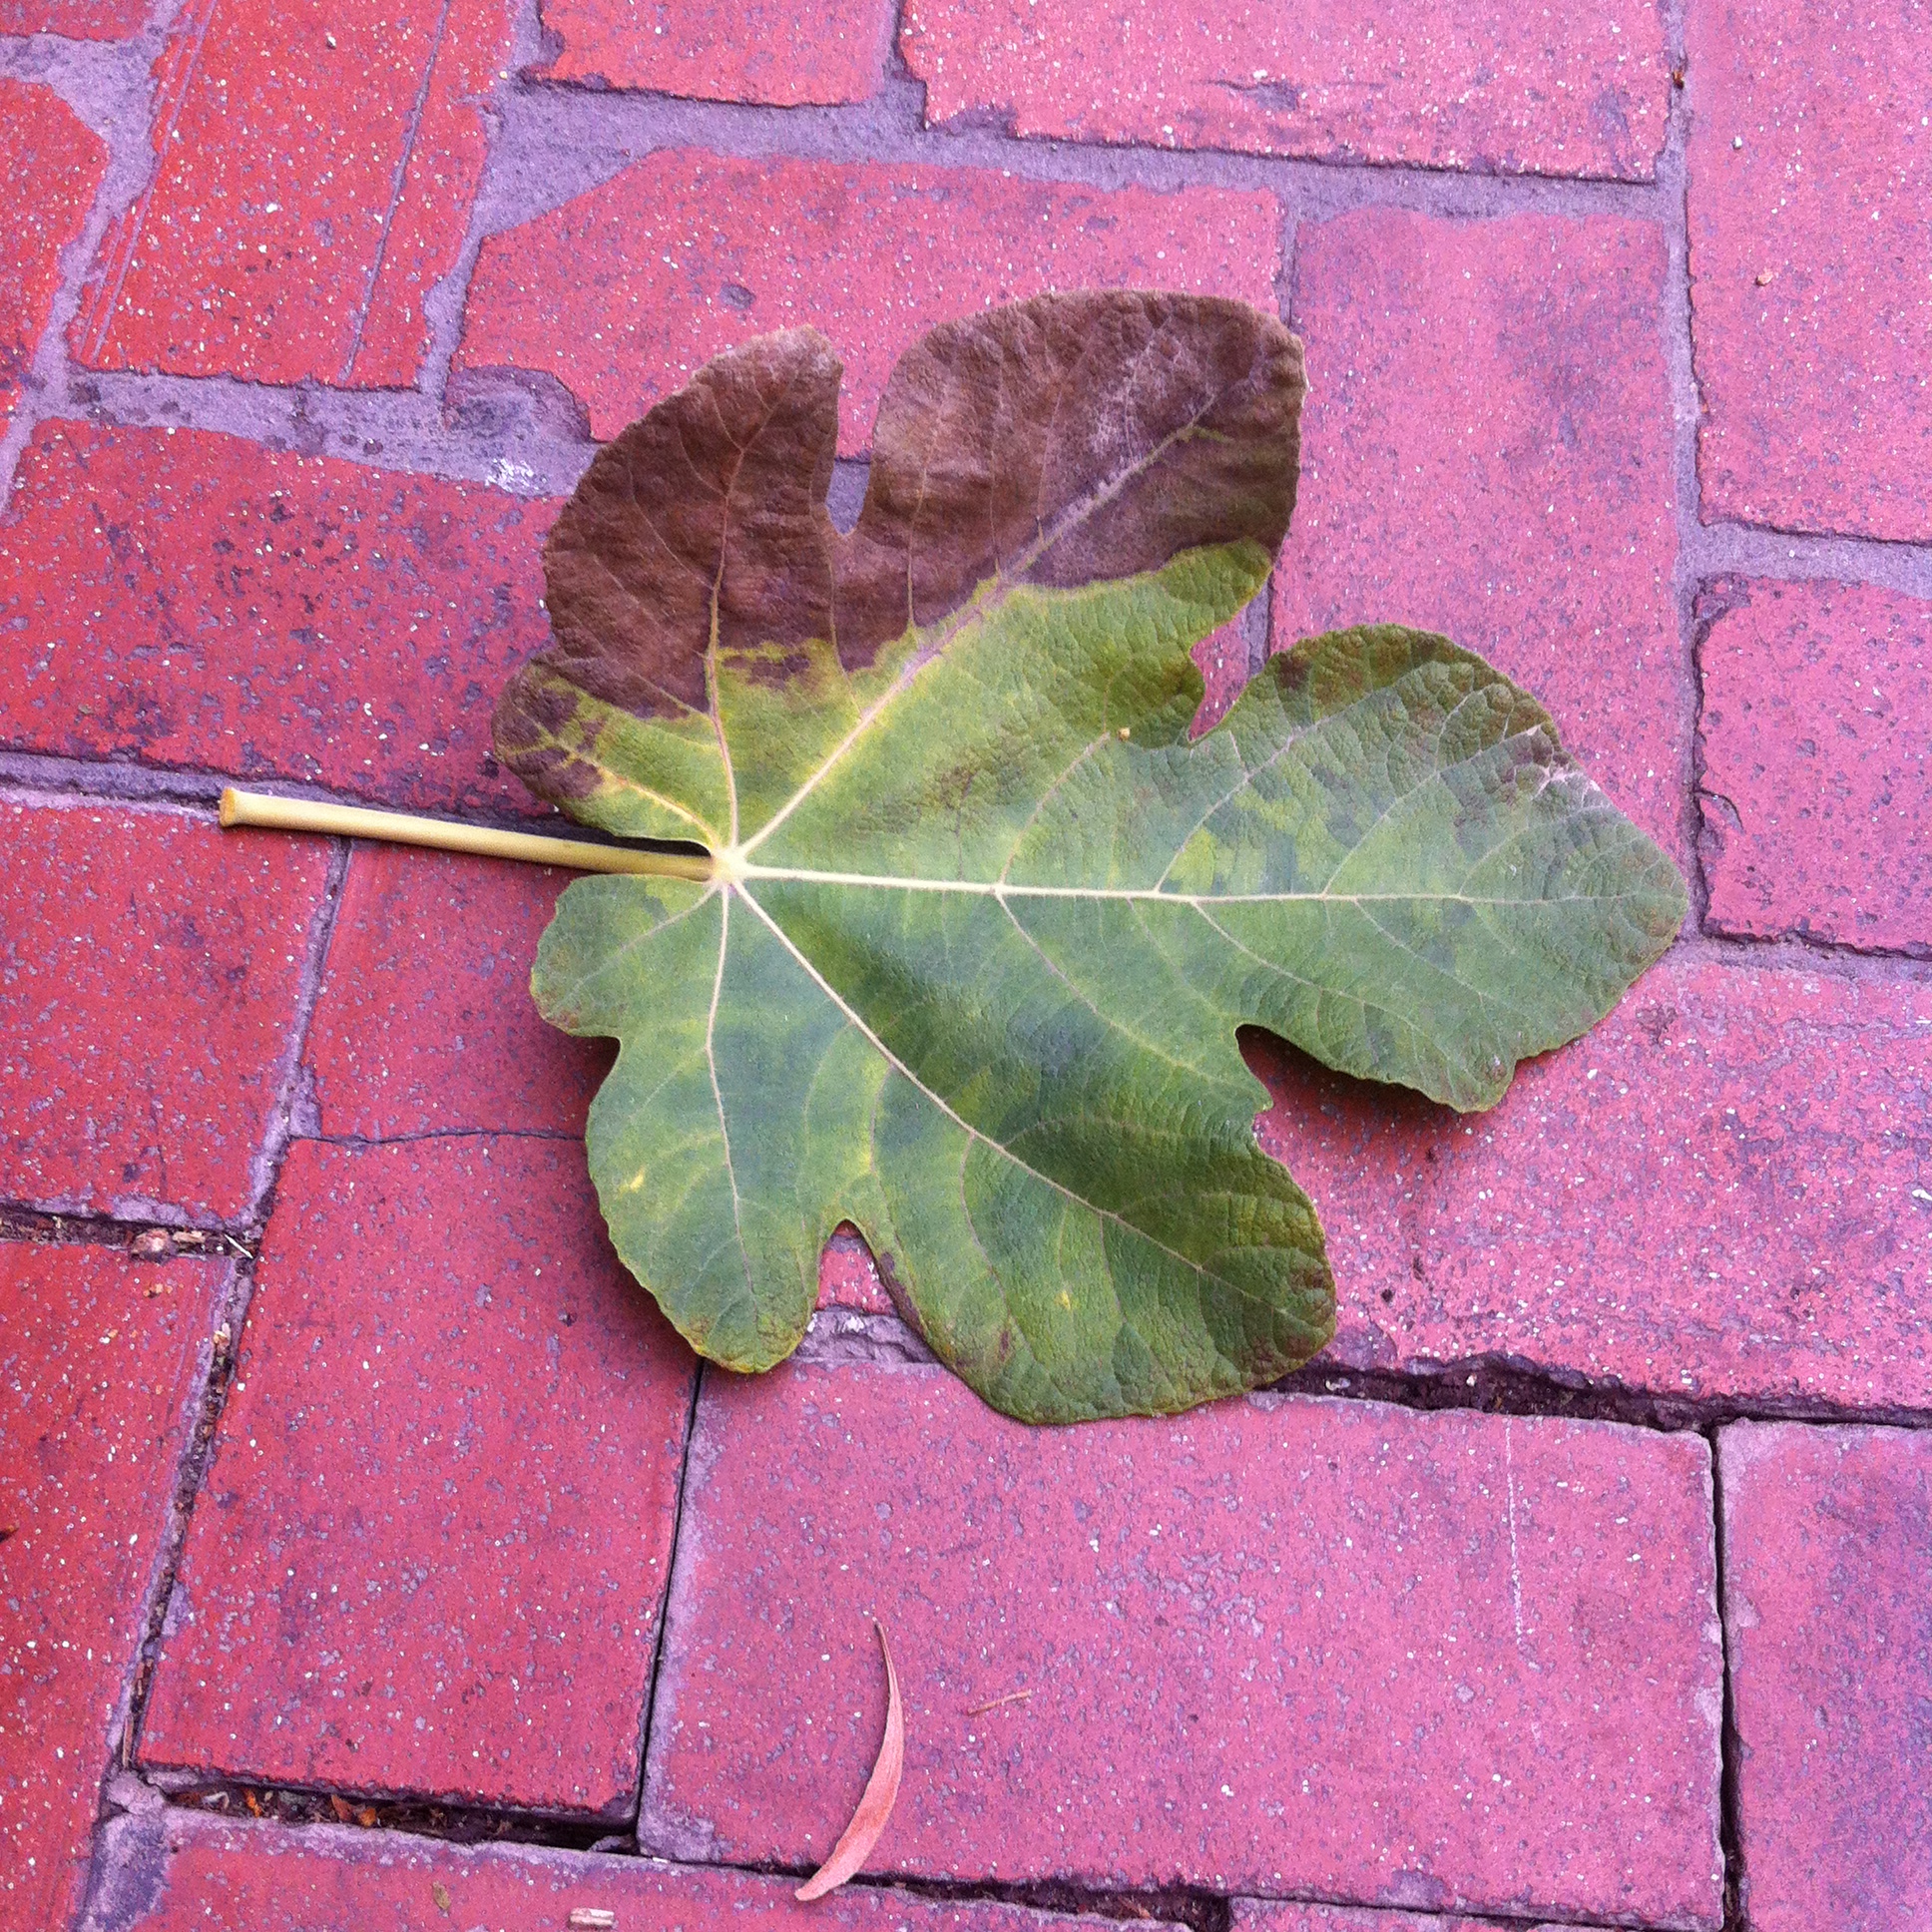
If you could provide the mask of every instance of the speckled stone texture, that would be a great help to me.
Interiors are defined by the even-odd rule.
[[[841,1223],[827,1243],[820,1256],[819,1308],[843,1307],[867,1313],[892,1314],[895,1310],[872,1255],[856,1228]]]
[[[61,251],[78,240],[107,165],[107,147],[51,88],[0,78],[0,193],[10,214],[0,226],[0,429],[12,416],[47,322],[58,285]],[[6,0],[0,0],[0,33],[50,30],[60,15],[34,13],[9,26]]]
[[[1307,342],[1310,392],[1303,419],[1304,463],[1294,524],[1275,579],[1273,645],[1360,622],[1398,622],[1445,633],[1529,686],[1554,714],[1568,746],[1651,835],[1686,860],[1682,803],[1691,716],[1674,587],[1677,543],[1671,396],[1663,334],[1666,252],[1663,234],[1648,222],[1526,215],[1500,220],[1447,220],[1392,210],[1366,210],[1296,230],[1292,323]]]
[[[110,1770],[110,1739],[128,1691],[184,1450],[196,1417],[214,1305],[226,1281],[226,1267],[194,1259],[144,1266],[105,1246],[0,1246],[0,1926],[32,1932],[68,1925],[81,1900],[102,1782]]]
[[[243,841],[220,833],[210,818],[71,797],[42,804],[0,801],[0,1200],[66,1211],[235,1220],[248,1211],[290,1060],[303,968],[323,902],[330,853],[322,840]]]
[[[1232,1904],[1232,1932],[1493,1932],[1497,1921],[1349,1907],[1238,1900]],[[1519,1924],[1519,1932],[1570,1932],[1570,1928],[1549,1924],[1533,1926]]]
[[[808,323],[825,332],[845,362],[838,447],[847,456],[865,450],[879,396],[898,354],[936,322],[1053,287],[1158,285],[1235,295],[1272,307],[1279,218],[1270,195],[1207,189],[1160,195],[1029,181],[989,170],[724,159],[688,150],[652,156],[550,214],[484,242],[470,289],[455,372],[506,366],[555,376],[585,408],[593,435],[608,439],[722,348],[761,332]]]
[[[1468,1118],[1324,1072],[1283,1047],[1260,1046],[1253,1056],[1277,1103],[1258,1123],[1263,1145],[1295,1174],[1321,1210],[1339,1290],[1338,1335],[1326,1358],[1342,1365],[1410,1369],[1486,1356],[1564,1377],[1691,1397],[1924,1408],[1932,1404],[1932,1339],[1922,1311],[1932,1268],[1932,1219],[1925,1197],[1932,1103],[1932,986],[1785,966],[1730,965],[1683,953],[1654,968],[1585,1042],[1520,1068],[1507,1099],[1492,1113]]]
[[[1738,1798],[1746,1920],[1751,1932],[1898,1932],[1932,1922],[1932,1433],[1864,1428],[1813,1428],[1745,1423],[1725,1429],[1719,1439],[1725,1561],[1725,1611],[1738,1742]]]
[[[1664,10],[1648,0],[1619,0],[1593,8],[1414,7],[1391,0],[1277,0],[1277,4],[1198,10],[1150,0],[907,0],[900,48],[913,74],[927,85],[927,120],[941,124],[966,114],[996,118],[1021,135],[1504,172],[1649,180],[1664,143],[1669,82]]]
[[[545,640],[539,549],[555,507],[488,488],[274,451],[230,435],[47,422],[37,428],[0,530],[0,616],[12,670],[0,684],[0,736],[18,748],[85,758],[136,757],[161,766],[208,768],[242,779],[291,778],[410,810],[548,812],[490,757],[489,711],[509,673]]]
[[[458,1928],[460,1932],[564,1928],[573,1909],[613,1911],[621,1932],[1098,1932],[1112,1921],[1042,1912],[991,1902],[946,1903],[881,1888],[846,1889],[806,1907],[792,1901],[795,1880],[528,1846],[459,1846],[402,1834],[322,1826],[296,1831],[269,1824],[232,1824],[175,1811],[119,1820],[110,1833],[114,1882],[98,1894],[80,1932],[348,1932],[348,1928]],[[1151,1932],[1177,1932],[1153,1920]]]
[[[51,34],[77,40],[113,41],[125,39],[139,32],[148,14],[147,0],[0,0],[0,34],[13,35]]]
[[[140,1762],[250,1781],[412,1793],[568,1815],[623,1817],[633,1806],[695,1363],[609,1251],[576,1144],[466,1135],[352,1149],[298,1143],[284,1167],[218,1451],[192,1526],[142,1736]]]
[[[694,99],[788,106],[861,102],[879,88],[893,15],[885,0],[543,0],[542,23],[561,49],[540,72],[547,79],[667,93]]]
[[[508,24],[502,0],[185,0],[155,67],[153,180],[108,234],[75,324],[71,353],[84,366],[370,388],[407,386],[419,375],[429,338],[424,301],[456,262],[486,151],[480,109],[508,53]]]
[[[1759,937],[1793,935],[1865,948],[1932,952],[1932,602],[1854,585],[1725,581],[1710,586],[1700,609],[1702,860],[1709,891],[1708,924],[1720,930]]]
[[[1824,0],[1795,9],[1778,0],[1696,0],[1686,12],[1690,99],[1689,216],[1695,366],[1704,409],[1697,446],[1703,517],[1923,543],[1932,539],[1932,284],[1924,270],[1932,251],[1932,37],[1921,0]]]
[[[555,870],[375,844],[357,844],[351,858],[306,1050],[320,1135],[379,1139],[462,1130],[582,1137],[590,1101],[613,1059],[607,1044],[571,1038],[542,1021],[529,994],[531,967],[539,940],[570,875]]]
[[[640,1835],[647,1849],[734,1862],[814,1863],[844,1825],[877,1745],[884,1692],[870,1620],[887,1628],[906,1696],[906,1779],[873,1869],[917,1874],[1206,1888],[1716,1926],[1722,1901],[1716,1818],[1721,1660],[1714,1606],[1707,1447],[1698,1436],[1274,1397],[1219,1404],[1183,1418],[1035,1432],[994,1414],[942,1369],[788,1366],[758,1378],[708,1377],[702,1396]]]

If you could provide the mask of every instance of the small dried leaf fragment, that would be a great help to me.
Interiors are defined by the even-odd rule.
[[[801,1902],[812,1902],[845,1883],[860,1869],[885,1827],[898,1793],[903,1767],[904,1745],[903,1713],[899,1686],[884,1628],[875,1622],[886,1672],[888,1699],[883,1735],[875,1765],[852,1818],[829,1857],[794,1895]]]

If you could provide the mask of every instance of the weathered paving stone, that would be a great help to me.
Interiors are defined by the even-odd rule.
[[[0,738],[20,749],[316,783],[407,809],[536,811],[535,801],[490,758],[490,711],[510,672],[546,640],[539,548],[556,506],[487,488],[270,450],[228,434],[46,423],[36,428],[0,530],[0,628],[8,638],[11,674],[0,682]]]
[[[25,377],[47,325],[58,284],[61,251],[79,238],[108,161],[106,146],[51,88],[0,78],[0,190],[9,212],[0,229],[0,429],[15,412]],[[72,32],[81,21],[68,22],[62,8],[19,7],[0,0],[0,33]]]
[[[1710,898],[1705,922],[1716,930],[1761,937],[1796,935],[1869,949],[1932,949],[1932,602],[1848,584],[1724,581],[1710,587],[1700,605],[1702,858]]]
[[[0,1200],[77,1212],[234,1219],[245,1214],[260,1179],[256,1168],[292,1062],[303,966],[323,904],[329,853],[320,839],[243,839],[188,814],[74,798],[0,808]]]
[[[984,170],[786,160],[731,160],[689,150],[654,155],[544,217],[484,240],[469,293],[456,372],[508,367],[555,377],[586,410],[593,435],[608,439],[724,347],[764,331],[808,323],[825,332],[845,362],[839,449],[848,456],[865,450],[878,400],[895,359],[921,332],[947,319],[1053,287],[1150,285],[1235,295],[1272,309],[1279,223],[1271,196],[1201,188],[1167,195],[1036,182]]]
[[[1263,1146],[1294,1173],[1321,1210],[1339,1290],[1336,1365],[1415,1370],[1482,1357],[1582,1380],[1691,1397],[1892,1407],[1932,1407],[1932,1342],[1922,1313],[1932,1276],[1932,987],[1898,977],[1734,964],[1680,953],[1651,971],[1587,1039],[1520,1068],[1509,1095],[1493,1113],[1461,1118],[1409,1096],[1332,1076],[1271,1045],[1253,1056],[1276,1101],[1258,1123]]]
[[[893,14],[885,0],[762,0],[754,9],[723,0],[680,0],[646,7],[640,0],[544,0],[542,23],[561,49],[541,73],[545,79],[660,92],[687,98],[783,106],[848,103],[867,99],[880,85]]]
[[[1286,4],[1201,12],[1146,0],[907,0],[900,46],[913,75],[925,83],[928,122],[995,116],[1019,135],[1465,169],[1649,180],[1664,144],[1670,83],[1663,10],[1643,0],[1620,0],[1595,8],[1542,11],[1487,4],[1455,9],[1406,7],[1383,0],[1286,0]]]
[[[624,1816],[633,1806],[695,1361],[610,1254],[576,1143],[466,1135],[355,1149],[296,1143],[279,1180],[233,1390],[188,1543],[141,1741],[142,1764],[259,1782],[429,1796],[573,1815]]]
[[[1398,622],[1444,633],[1528,686],[1555,716],[1566,741],[1620,805],[1683,862],[1690,859],[1682,821],[1691,706],[1673,584],[1677,551],[1671,396],[1662,335],[1666,254],[1663,232],[1652,224],[1612,217],[1527,216],[1459,222],[1394,210],[1365,210],[1297,230],[1293,326],[1305,339],[1311,388],[1304,415],[1304,463],[1293,528],[1275,579],[1273,645],[1360,622]]]
[[[846,1888],[808,1906],[792,1901],[795,1879],[698,1869],[650,1859],[589,1855],[536,1846],[464,1846],[382,1831],[224,1822],[177,1810],[123,1818],[110,1827],[104,1876],[81,1932],[347,1932],[350,1927],[454,1927],[460,1932],[551,1932],[580,1907],[614,1912],[620,1932],[1097,1932],[1113,1922],[983,1902],[949,1903],[875,1887]]]
[[[127,39],[142,29],[148,9],[145,0],[0,0],[0,35],[56,34],[70,39],[103,41]],[[18,210],[22,204],[15,202],[12,209]]]
[[[1698,0],[1686,13],[1690,120],[1688,199],[1694,362],[1704,410],[1697,445],[1702,514],[1795,530],[1830,531],[1907,541],[1932,540],[1932,285],[1924,271],[1932,252],[1932,42],[1920,0],[1826,0],[1794,10],[1777,0]]]
[[[530,973],[540,937],[570,876],[555,869],[362,843],[352,853],[305,1053],[321,1136],[384,1139],[453,1129],[582,1136],[589,1102],[612,1060],[608,1045],[572,1038],[542,1021],[530,994]]]
[[[1232,1904],[1231,1920],[1233,1932],[1495,1932],[1495,1922],[1426,1914],[1347,1907],[1236,1900]],[[1570,1932],[1569,1928],[1547,1924],[1539,1926],[1519,1925],[1519,1932]]]
[[[481,110],[509,49],[503,0],[188,0],[155,67],[153,180],[108,234],[74,327],[71,352],[84,366],[374,388],[413,385],[429,342],[424,300],[457,260],[486,152]]]
[[[143,1266],[104,1246],[0,1244],[0,1924],[27,1932],[67,1926],[81,1900],[100,1792],[144,1630],[145,1600],[161,1556],[181,1457],[196,1420],[215,1302],[227,1278],[225,1266],[193,1259]]]
[[[874,1869],[971,1880],[1198,1885],[1224,1892],[1716,1926],[1722,1901],[1716,1828],[1721,1662],[1715,1611],[1708,1449],[1700,1438],[1593,1424],[1273,1397],[1221,1403],[1180,1418],[1033,1431],[994,1414],[943,1369],[790,1365],[758,1378],[707,1378],[693,1454],[640,1832],[647,1850],[724,1862],[813,1863],[842,1829],[876,1750],[885,1696],[871,1620],[888,1631],[906,1698],[907,1772]]]
[[[1745,1423],[1726,1428],[1718,1439],[1724,1528],[1725,1611],[1739,1751],[1738,1794],[1745,1913],[1751,1932],[1885,1932],[1932,1923],[1932,1783],[1926,1776],[1932,1716],[1932,1433]]]
[[[875,1259],[856,1229],[842,1223],[827,1242],[820,1259],[820,1280],[817,1306],[821,1309],[837,1307],[855,1309],[864,1313],[893,1314],[894,1306],[880,1276]]]

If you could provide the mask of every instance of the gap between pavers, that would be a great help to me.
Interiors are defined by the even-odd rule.
[[[576,1907],[614,1911],[620,1932],[699,1932],[725,1925],[740,1932],[1069,1932],[1118,1922],[988,1901],[952,1902],[869,1885],[850,1886],[809,1907],[792,1900],[796,1879],[531,1846],[464,1846],[381,1831],[219,1821],[157,1805],[116,1819],[104,1830],[99,1879],[78,1932],[342,1932],[379,1923],[499,1932],[560,1928]]]

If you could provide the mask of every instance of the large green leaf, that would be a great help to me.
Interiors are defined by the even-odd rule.
[[[1278,1377],[1330,1335],[1333,1289],[1314,1209],[1251,1129],[1267,1097],[1236,1051],[1237,1026],[1267,1026],[1330,1065],[1474,1109],[1499,1099],[1517,1061],[1585,1031],[1672,939],[1686,906],[1675,868],[1583,775],[1532,698],[1445,639],[1383,626],[1330,634],[1274,659],[1212,731],[1189,740],[1204,686],[1188,652],[1262,587],[1293,507],[1300,347],[1277,322],[1232,302],[1142,293],[1048,296],[937,329],[902,358],[880,409],[865,504],[846,536],[826,516],[840,367],[812,330],[765,336],[719,358],[599,454],[554,530],[546,560],[555,645],[516,678],[497,714],[499,753],[539,791],[612,832],[701,842],[716,859],[710,883],[604,876],[571,886],[543,943],[532,985],[556,1025],[623,1043],[589,1121],[590,1162],[618,1251],[701,1352],[737,1369],[769,1367],[796,1346],[811,1312],[821,1243],[842,1218],[864,1231],[903,1314],[989,1403],[1033,1421],[1173,1410]]]

